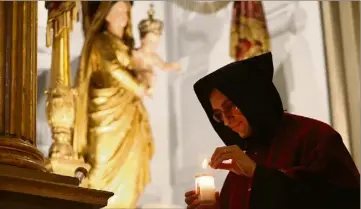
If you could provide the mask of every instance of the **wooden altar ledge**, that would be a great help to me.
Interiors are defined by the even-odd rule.
[[[3,209],[99,209],[106,206],[108,199],[114,194],[110,192],[84,188],[78,186],[79,182],[77,178],[58,175],[35,170],[5,165],[0,165],[0,208]]]

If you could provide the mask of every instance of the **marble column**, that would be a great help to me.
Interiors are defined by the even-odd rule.
[[[45,170],[44,165],[44,158],[42,154],[36,147],[36,112],[37,90],[37,1],[2,1],[0,4],[0,164],[5,164],[20,167],[41,170]]]

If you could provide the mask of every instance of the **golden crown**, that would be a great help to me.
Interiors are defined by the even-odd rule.
[[[138,23],[138,27],[141,38],[145,37],[148,33],[154,33],[160,35],[162,34],[163,28],[163,23],[161,20],[157,19],[154,18],[155,11],[154,10],[154,5],[152,4],[150,4],[150,9],[147,11],[148,17],[149,18],[141,20],[139,24]]]

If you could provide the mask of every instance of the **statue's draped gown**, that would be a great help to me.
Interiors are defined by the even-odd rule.
[[[91,27],[97,27],[97,21],[104,21],[105,14],[95,17],[86,34],[86,41],[82,53],[81,61],[76,83],[77,96],[76,101],[76,120],[74,128],[74,150],[79,156],[84,158],[91,166],[89,174],[89,188],[111,191],[115,193],[108,203],[108,208],[135,208],[138,199],[150,181],[150,161],[153,155],[153,143],[148,114],[140,98],[137,94],[141,86],[130,72],[130,50],[124,41],[104,30],[99,32]],[[98,10],[109,11],[111,2],[101,2]]]

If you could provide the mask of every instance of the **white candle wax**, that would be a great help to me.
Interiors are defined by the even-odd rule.
[[[198,195],[199,201],[203,204],[212,204],[216,202],[215,194],[216,190],[215,187],[215,182],[214,177],[210,174],[200,174],[195,176],[195,183],[196,191],[199,196]]]

